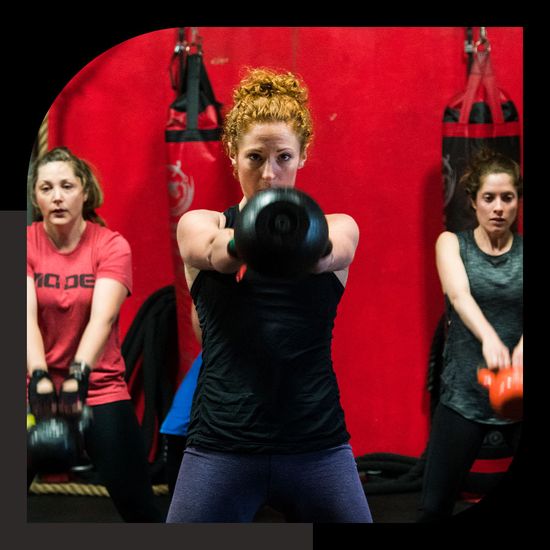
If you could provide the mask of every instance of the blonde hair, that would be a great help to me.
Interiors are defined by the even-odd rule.
[[[226,116],[223,127],[222,140],[226,151],[229,156],[233,156],[237,150],[237,143],[244,133],[255,123],[283,122],[289,124],[296,133],[300,142],[302,154],[310,144],[313,137],[313,130],[311,114],[308,105],[308,89],[298,76],[290,72],[280,72],[266,68],[251,69],[234,90],[233,95],[234,105]]]
[[[87,198],[83,206],[83,210],[82,214],[84,219],[105,226],[105,221],[94,210],[103,204],[103,193],[94,170],[89,163],[73,154],[67,147],[56,147],[35,160],[30,169],[28,185],[29,189],[29,194],[33,208],[32,217],[33,221],[39,221],[43,218],[38,206],[36,199],[36,185],[38,178],[39,168],[51,162],[67,162],[72,168],[76,177],[80,179],[85,193],[87,193]]]

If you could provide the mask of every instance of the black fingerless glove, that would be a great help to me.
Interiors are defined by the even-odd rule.
[[[30,411],[37,420],[54,416],[57,411],[57,395],[52,383],[53,390],[51,392],[43,393],[37,393],[37,384],[44,378],[52,381],[48,372],[43,369],[35,369],[31,375],[28,387],[28,398]]]
[[[64,382],[70,380],[77,380],[78,387],[76,391],[67,391],[61,388],[59,398],[59,408],[61,413],[67,415],[75,414],[81,411],[85,403],[87,397],[89,384],[89,378],[91,371],[91,367],[84,362],[79,362],[73,361],[69,368],[69,373]]]
[[[79,396],[83,403],[84,403],[87,397],[89,384],[89,378],[91,371],[91,367],[84,362],[79,362],[73,361],[69,368],[69,375],[66,379],[73,379],[77,380],[79,389],[78,390]]]

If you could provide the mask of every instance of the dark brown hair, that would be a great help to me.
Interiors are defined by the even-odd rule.
[[[483,183],[482,179],[489,174],[505,173],[510,175],[514,186],[518,194],[519,199],[523,193],[523,180],[518,163],[503,154],[488,148],[481,148],[474,156],[471,163],[461,178],[461,182],[471,199],[475,201],[478,192]]]

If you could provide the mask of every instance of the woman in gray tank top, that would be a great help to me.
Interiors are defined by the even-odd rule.
[[[441,395],[433,417],[425,469],[420,521],[432,521],[451,516],[461,483],[478,454],[486,432],[497,424],[516,451],[522,423],[498,416],[489,404],[488,391],[477,382],[477,370],[481,366],[497,369],[523,365],[523,239],[515,229],[523,185],[518,163],[498,153],[481,149],[462,178],[479,222],[475,229],[454,233],[446,231],[439,236],[436,245],[436,263],[446,303],[448,327],[444,353],[444,366],[441,378]]]

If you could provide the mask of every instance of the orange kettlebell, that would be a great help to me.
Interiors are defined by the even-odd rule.
[[[493,371],[487,368],[480,368],[477,373],[478,382],[489,390],[489,400],[496,413],[503,417],[514,420],[521,420],[523,416],[523,367],[512,366],[510,367]]]

